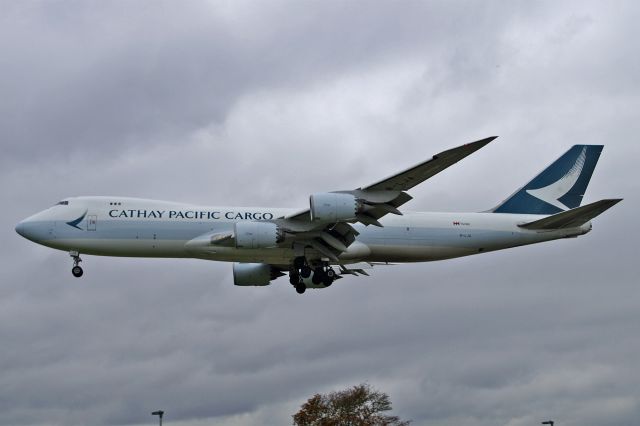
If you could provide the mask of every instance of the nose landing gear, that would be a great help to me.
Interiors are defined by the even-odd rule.
[[[83,269],[78,264],[82,261],[78,252],[70,252],[70,255],[73,259],[72,275],[77,278],[81,277],[83,274]]]

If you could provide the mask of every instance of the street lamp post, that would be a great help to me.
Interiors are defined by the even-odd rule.
[[[151,415],[158,416],[159,418],[159,425],[162,426],[162,420],[164,412],[165,411],[159,410],[151,413]]]

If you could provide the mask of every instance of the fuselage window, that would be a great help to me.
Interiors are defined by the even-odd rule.
[[[67,201],[61,201],[56,204],[57,205],[67,205],[70,203]]]

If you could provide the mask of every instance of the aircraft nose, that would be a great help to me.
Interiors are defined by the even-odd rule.
[[[29,224],[27,220],[24,220],[20,222],[15,226],[15,231],[20,235],[25,238],[30,239]]]
[[[39,242],[48,238],[49,228],[45,223],[43,226],[43,223],[32,219],[34,217],[30,217],[21,221],[15,226],[15,230],[18,234],[27,239],[35,242]]]

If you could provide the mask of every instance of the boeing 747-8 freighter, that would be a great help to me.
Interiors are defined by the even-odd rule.
[[[191,258],[233,262],[234,281],[237,286],[264,286],[285,273],[299,294],[309,288],[325,288],[344,275],[367,275],[366,269],[378,264],[442,260],[586,234],[592,227],[590,220],[622,200],[606,199],[581,206],[582,199],[603,147],[599,145],[575,145],[528,183],[490,211],[474,213],[403,212],[399,208],[412,199],[407,191],[483,147],[496,138],[490,137],[442,152],[415,166],[377,182],[351,190],[312,194],[307,208],[296,210],[280,208],[212,207],[135,198],[100,196],[67,198],[19,223],[15,230],[24,237],[41,245],[69,252],[74,262],[72,272],[75,277],[83,276],[80,254],[111,256]]]

